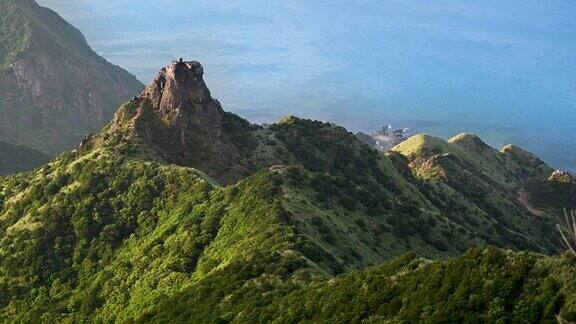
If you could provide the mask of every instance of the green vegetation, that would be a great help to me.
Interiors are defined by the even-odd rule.
[[[474,173],[484,181],[490,182],[490,186],[499,186],[509,189],[513,189],[530,179],[539,180],[545,179],[554,171],[543,162],[539,160],[531,154],[513,146],[505,146],[500,153],[481,141],[477,136],[469,134],[460,134],[446,142],[438,138],[425,135],[416,135],[392,149],[409,158],[413,164],[416,174],[425,179],[437,180],[450,175],[441,171],[442,165],[428,160],[443,155],[450,155],[457,158],[461,168]]]
[[[562,238],[565,245],[566,251],[571,253],[576,254],[576,212],[573,210],[569,212],[564,209],[564,218],[562,224],[558,224],[557,228]]]
[[[432,262],[417,258],[412,253],[378,266],[325,280],[300,281],[297,277],[288,279],[264,273],[258,278],[250,281],[233,293],[224,297],[219,303],[211,305],[211,311],[202,312],[213,293],[206,287],[216,282],[195,285],[185,290],[174,298],[165,301],[141,319],[165,322],[177,321],[208,322],[224,322],[232,320],[239,322],[265,322],[274,320],[289,323],[305,321],[310,322],[405,322],[448,323],[508,322],[523,323],[554,322],[557,315],[568,321],[576,321],[576,259],[572,256],[549,258],[527,253],[512,253],[495,249],[471,249],[460,258]],[[232,284],[238,277],[230,274],[227,278]]]
[[[558,316],[567,321],[576,321],[576,260],[573,254],[550,257],[563,243],[555,228],[557,210],[575,205],[576,184],[547,180],[552,170],[535,156],[511,145],[497,152],[472,134],[461,134],[448,141],[418,134],[384,155],[338,125],[290,117],[268,127],[255,126],[236,115],[222,111],[219,102],[212,100],[194,65],[192,81],[166,94],[162,73],[143,95],[120,107],[113,121],[100,134],[86,136],[78,149],[64,154],[35,171],[0,177],[0,322],[195,322],[199,323],[254,322],[551,322]],[[1,115],[13,129],[0,129],[0,134],[17,142],[33,140],[36,145],[55,144],[50,150],[63,148],[42,134],[58,134],[64,124],[94,127],[92,111],[80,99],[101,100],[102,107],[93,115],[106,115],[103,107],[116,105],[105,89],[136,88],[140,85],[93,54],[80,33],[51,11],[39,7],[32,1],[0,0],[0,86],[0,110],[9,104],[14,115]],[[38,114],[43,103],[25,101],[32,97],[13,90],[10,64],[24,57],[33,82],[56,78],[68,82],[52,84],[51,95],[78,98],[45,117]],[[0,173],[15,171],[13,157],[21,161],[25,154],[30,168],[44,162],[44,157],[0,144]],[[168,106],[159,109],[159,97],[185,94],[170,101],[190,102],[190,118]],[[66,135],[66,145],[76,144],[88,127]],[[569,224],[561,231],[569,245],[573,232]],[[43,59],[42,69],[34,70],[36,59]],[[21,101],[5,103],[4,99],[19,97]],[[79,107],[74,114],[64,107]],[[36,122],[52,127],[31,127]],[[87,85],[73,80],[95,81]],[[76,116],[87,111],[87,119]],[[17,123],[26,119],[26,127]]]
[[[511,320],[526,321],[551,320],[557,313],[567,320],[575,318],[573,258],[567,256],[554,258],[536,254],[511,252],[485,246],[550,253],[561,244],[554,230],[555,218],[546,212],[536,216],[510,197],[513,179],[505,186],[461,160],[474,157],[464,145],[435,141],[438,147],[452,150],[449,155],[431,156],[425,161],[439,170],[440,177],[420,178],[415,164],[426,159],[418,148],[407,156],[397,153],[381,154],[336,125],[289,117],[267,128],[254,127],[235,115],[226,115],[225,127],[255,171],[236,184],[222,186],[200,170],[161,163],[154,151],[133,135],[125,123],[136,113],[134,104],[128,103],[116,114],[116,120],[99,135],[87,139],[81,147],[32,172],[0,178],[0,321],[47,322],[173,321],[184,322],[342,321],[484,321]]]
[[[175,214],[184,206],[191,206],[204,198],[212,187],[211,181],[198,172],[192,170],[131,161],[116,157],[109,152],[98,150],[74,160],[73,154],[68,154],[32,174],[9,177],[3,181],[0,199],[3,203],[1,221],[2,244],[0,250],[0,303],[3,307],[3,316],[10,318],[20,314],[38,318],[49,309],[59,312],[61,300],[66,300],[70,311],[87,309],[94,302],[91,295],[86,295],[86,289],[76,295],[74,288],[94,284],[103,271],[116,257],[119,247],[123,246],[137,235],[144,235],[152,232],[158,222],[170,216],[165,213],[173,209]]]
[[[552,258],[533,254],[474,249],[459,258],[432,262],[408,254],[378,266],[358,271],[349,270],[377,263],[410,247],[385,245],[420,233],[393,233],[403,226],[389,223],[395,216],[369,216],[370,201],[361,200],[352,209],[345,198],[355,191],[339,193],[337,178],[296,167],[276,167],[257,173],[236,185],[222,188],[200,172],[175,166],[168,166],[121,157],[106,149],[98,149],[87,154],[68,153],[36,172],[7,177],[1,183],[0,297],[0,319],[20,321],[142,321],[243,322],[278,320],[289,322],[304,320],[321,321],[399,320],[414,321],[479,321],[512,320],[533,322],[553,319],[556,313],[568,320],[575,319],[574,276],[576,260],[570,257]],[[435,221],[422,219],[402,225],[414,230],[419,226],[436,228]],[[414,212],[392,204],[389,215]],[[381,228],[382,232],[370,234],[372,228]],[[332,193],[325,197],[320,188]],[[445,241],[446,249],[455,242]],[[333,278],[334,273],[348,272]]]
[[[199,89],[163,89],[162,73],[143,95],[121,106],[112,122],[99,134],[86,136],[77,150],[66,153],[36,171],[0,178],[0,321],[31,322],[120,322],[143,321],[184,322],[297,322],[398,321],[479,322],[552,320],[557,313],[567,320],[575,319],[573,256],[550,257],[563,242],[555,230],[557,205],[572,198],[530,200],[530,185],[547,188],[551,169],[531,154],[513,146],[496,152],[474,135],[462,134],[447,142],[421,134],[397,146],[394,151],[383,155],[338,125],[290,117],[268,127],[255,126],[236,115],[222,111],[218,102],[212,101],[202,81],[180,86]],[[42,24],[31,29],[40,37],[31,42],[36,48],[77,58],[84,64],[89,50],[80,34],[51,12],[44,11]],[[159,106],[159,97],[200,92],[209,97],[181,97],[193,107],[189,116],[171,106]],[[53,28],[60,25],[68,32],[57,33]]]
[[[576,210],[576,184],[553,181],[533,181],[526,184],[525,188],[529,196],[531,204],[537,209],[553,215],[562,215],[564,209],[572,210]]]
[[[376,146],[376,142],[374,138],[370,135],[365,133],[359,132],[360,133],[356,133],[356,137],[361,141],[364,143],[368,144],[368,145],[373,147]]]
[[[108,150],[96,150],[85,156],[66,155],[34,173],[9,177],[2,182],[0,200],[3,206],[0,214],[2,239],[0,249],[0,318],[28,321],[41,318],[44,322],[67,318],[83,321],[92,317],[110,320],[112,315],[118,319],[134,318],[185,287],[241,261],[264,259],[261,267],[273,267],[268,261],[277,260],[276,273],[288,273],[309,262],[298,252],[295,234],[286,224],[286,213],[281,204],[281,175],[275,172],[262,171],[233,187],[221,189],[208,177],[191,169],[147,163],[118,157]]]
[[[29,43],[31,35],[31,28],[23,12],[19,10],[18,6],[14,4],[14,1],[6,0],[0,0],[0,10],[3,14],[0,17],[0,40],[0,74],[2,69],[8,67],[20,54],[24,52]]]

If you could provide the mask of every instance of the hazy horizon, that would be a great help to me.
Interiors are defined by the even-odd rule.
[[[419,131],[446,138],[461,132],[476,133],[495,148],[510,143],[519,145],[535,153],[556,167],[576,170],[576,140],[573,133],[576,120],[576,68],[573,63],[576,49],[576,3],[572,1],[458,1],[355,1],[274,2],[244,1],[236,2],[100,0],[40,0],[39,4],[52,8],[83,32],[91,46],[105,58],[135,74],[143,83],[148,83],[162,66],[177,57],[199,60],[206,69],[205,77],[214,97],[222,102],[224,109],[238,113],[254,122],[270,122],[288,114],[337,122],[352,131],[371,131],[386,123],[415,128]]]

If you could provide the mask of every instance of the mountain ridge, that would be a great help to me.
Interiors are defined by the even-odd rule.
[[[394,203],[391,198],[408,201],[415,206],[409,213],[414,217],[421,217],[419,209],[431,213],[427,217],[436,224],[444,214],[471,233],[477,232],[479,224],[462,219],[451,210],[455,206],[466,209],[468,213],[484,215],[477,219],[502,238],[492,242],[485,234],[469,239],[470,243],[479,240],[493,244],[504,237],[511,240],[507,244],[529,246],[539,251],[553,250],[551,243],[537,239],[533,241],[522,234],[528,229],[541,227],[544,219],[548,231],[554,226],[551,218],[536,219],[525,201],[517,197],[518,188],[533,180],[546,180],[553,170],[544,163],[521,149],[515,148],[515,160],[488,146],[474,135],[461,134],[448,141],[425,135],[416,135],[392,149],[405,157],[400,159],[378,153],[340,126],[288,116],[265,128],[251,124],[237,116],[224,112],[221,106],[211,95],[203,80],[204,70],[199,62],[180,59],[163,68],[142,94],[120,108],[113,121],[101,133],[87,139],[80,151],[89,151],[99,147],[106,147],[130,156],[199,169],[223,185],[230,185],[247,178],[261,170],[284,164],[300,179],[299,185],[312,186],[312,190],[296,187],[296,192],[312,194],[319,205],[315,212],[321,214],[341,207],[343,213],[352,212],[356,207],[345,206],[353,203],[346,195],[366,201],[359,205],[363,213],[386,213],[386,209],[403,209],[402,203]],[[442,237],[430,238],[424,229],[425,244],[442,248]],[[397,218],[395,225],[372,224],[383,227],[416,226]],[[445,176],[439,177],[422,176],[422,171],[428,168]],[[227,123],[231,119],[238,125],[232,133]],[[439,196],[451,201],[452,206],[439,201]],[[224,152],[233,153],[226,158],[216,152]],[[448,199],[446,192],[458,195]],[[414,151],[404,151],[403,147],[412,147]],[[337,227],[338,222],[324,224]],[[312,207],[316,204],[304,198]],[[296,203],[296,210],[303,207]],[[497,205],[508,206],[504,210]],[[467,249],[464,244],[459,251]]]
[[[419,134],[386,154],[376,151],[341,126],[289,116],[267,127],[252,125],[240,117],[227,112],[212,98],[202,78],[201,64],[184,60],[170,63],[140,95],[120,107],[112,122],[98,134],[88,136],[76,150],[67,152],[33,172],[0,178],[0,319],[30,321],[41,318],[46,321],[180,321],[207,322],[344,319],[394,320],[424,318],[463,320],[501,319],[512,313],[516,319],[552,318],[557,313],[571,321],[575,317],[571,284],[561,285],[569,277],[571,257],[547,257],[562,245],[555,232],[555,212],[564,200],[529,201],[543,211],[536,216],[516,194],[519,188],[530,189],[529,184],[547,182],[546,165],[516,147],[514,159],[484,145],[471,135],[458,136],[450,142]],[[307,303],[326,298],[334,310],[344,298],[352,304],[351,319],[335,311],[312,310],[302,317],[284,313],[278,308],[302,310]],[[467,310],[463,315],[441,313],[446,296],[454,296],[454,307]],[[412,291],[436,297],[442,303],[407,298]],[[239,153],[222,159],[221,150],[232,147]],[[357,291],[357,286],[370,287],[367,301]],[[471,306],[467,301],[477,295],[483,296]],[[477,283],[463,292],[470,279]],[[432,269],[430,276],[418,269]],[[308,299],[294,298],[302,292]],[[535,280],[523,280],[525,273]]]

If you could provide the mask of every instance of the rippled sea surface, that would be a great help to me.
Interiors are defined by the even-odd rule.
[[[205,66],[207,83],[226,110],[233,111],[255,122],[270,122],[289,114],[337,122],[352,131],[372,131],[384,123],[415,128],[419,131],[446,138],[461,132],[475,133],[496,148],[509,143],[521,145],[557,167],[576,170],[576,11],[576,1],[495,0],[473,1],[447,0],[294,1],[98,0],[40,0],[40,4],[54,9],[82,31],[94,49],[110,61],[127,69],[145,83],[149,82],[160,68],[174,58],[196,59]]]

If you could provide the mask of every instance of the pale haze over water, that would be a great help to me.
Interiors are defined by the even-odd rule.
[[[473,132],[495,147],[510,143],[517,144],[535,153],[557,167],[576,170],[576,2],[572,0],[447,1],[407,0],[339,1],[214,1],[86,0],[39,0],[40,4],[52,8],[81,30],[96,51],[110,61],[123,67],[135,75],[144,83],[148,83],[159,69],[173,59],[180,57],[201,61],[206,71],[205,77],[214,97],[220,100],[226,110],[235,112],[255,122],[272,122],[287,114],[337,122],[352,131],[371,131],[386,123],[416,128],[420,131],[446,138],[461,132]]]

